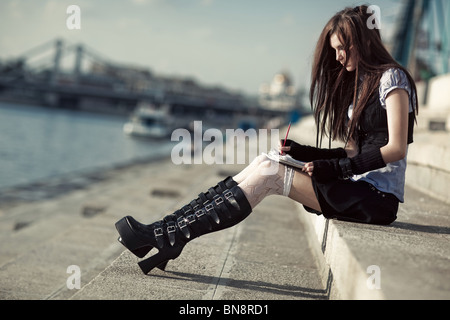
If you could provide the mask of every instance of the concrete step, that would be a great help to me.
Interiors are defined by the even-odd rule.
[[[108,267],[94,279],[75,294],[71,299],[118,299],[173,300],[281,300],[326,299],[328,292],[308,243],[303,227],[298,218],[295,203],[283,197],[275,196],[265,199],[245,221],[232,228],[203,236],[187,244],[180,257],[168,264],[165,272],[155,269],[147,275],[143,274],[137,265],[139,259],[126,250]]]
[[[0,237],[0,299],[66,299],[75,293],[67,288],[66,281],[71,274],[67,273],[67,268],[72,265],[79,266],[82,274],[82,284],[85,284],[111,263],[124,249],[117,241],[117,234],[113,224],[124,215],[131,213],[137,217],[148,217],[158,219],[180,201],[184,194],[193,191],[188,189],[180,189],[178,185],[188,185],[188,180],[200,186],[206,177],[212,173],[205,168],[198,170],[180,168],[174,172],[168,171],[173,167],[171,162],[164,161],[149,165],[139,165],[117,170],[106,180],[88,185],[59,197],[10,207],[3,207],[0,219],[1,232]]]

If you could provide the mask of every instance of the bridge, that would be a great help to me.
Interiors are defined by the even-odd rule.
[[[31,103],[53,107],[98,111],[128,115],[141,103],[150,103],[156,106],[169,106],[174,115],[200,119],[207,113],[214,116],[224,114],[240,117],[250,116],[264,121],[276,117],[286,120],[289,113],[298,106],[293,104],[287,108],[266,108],[260,105],[256,99],[251,99],[243,95],[221,87],[211,87],[200,85],[193,79],[170,78],[154,75],[148,68],[120,64],[112,61],[88,46],[81,44],[70,44],[61,39],[55,39],[39,45],[21,54],[14,59],[0,64],[0,99]]]
[[[435,76],[449,73],[450,43],[450,3],[445,0],[408,0],[404,2],[402,10],[397,18],[396,32],[392,40],[393,45],[391,50],[394,57],[401,64],[409,69],[417,80],[422,80],[426,81]]]

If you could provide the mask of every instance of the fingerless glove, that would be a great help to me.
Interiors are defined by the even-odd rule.
[[[334,179],[347,179],[356,174],[361,174],[370,171],[385,167],[386,165],[381,154],[380,148],[375,147],[352,158],[347,158],[323,160],[317,160],[313,161],[314,168],[313,173],[313,178],[314,176],[318,182],[325,182]]]
[[[285,152],[290,155],[295,159],[300,161],[309,162],[315,160],[326,159],[343,158],[347,157],[346,151],[342,148],[326,149],[317,148],[309,146],[302,145],[287,138],[285,146],[290,146],[291,148],[289,152]],[[284,139],[280,141],[283,145]]]

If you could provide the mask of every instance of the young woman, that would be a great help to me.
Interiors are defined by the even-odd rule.
[[[344,148],[326,149],[302,145],[290,140],[279,150],[307,163],[301,172],[275,162],[263,154],[255,158],[250,165],[234,177],[229,177],[175,212],[149,225],[142,224],[129,216],[123,218],[116,223],[120,242],[138,257],[143,257],[153,248],[158,248],[158,253],[138,263],[145,274],[155,267],[164,270],[168,260],[177,258],[186,244],[198,236],[233,226],[247,217],[262,199],[270,195],[283,195],[303,204],[308,211],[330,218],[363,223],[389,224],[395,221],[399,203],[404,201],[406,158],[408,146],[413,140],[413,127],[418,109],[415,84],[408,72],[393,59],[383,45],[378,28],[369,28],[367,21],[371,16],[366,6],[345,9],[333,16],[323,30],[317,44],[313,64],[310,97],[321,141],[324,134],[331,140],[342,140]]]

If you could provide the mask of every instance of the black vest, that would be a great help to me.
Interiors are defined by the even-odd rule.
[[[361,114],[357,131],[357,143],[362,153],[365,148],[376,146],[380,148],[384,146],[388,143],[389,139],[387,117],[387,112],[381,105],[378,92],[369,101]],[[408,126],[408,144],[413,143],[413,132],[415,117],[414,111],[409,113]]]

